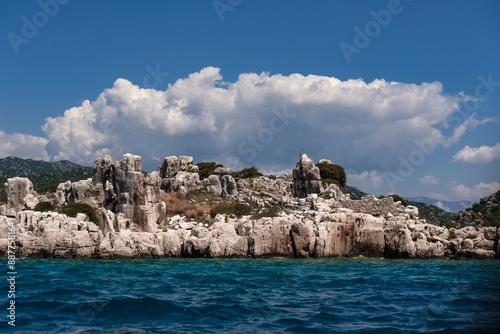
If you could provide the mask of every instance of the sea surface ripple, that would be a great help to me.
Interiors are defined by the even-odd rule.
[[[21,259],[17,261],[16,294],[16,327],[8,326],[6,320],[8,301],[6,292],[1,296],[4,313],[0,332],[19,333],[500,333],[500,261],[393,260],[379,259],[322,259],[300,260],[275,258],[271,259],[172,259],[150,260],[87,260]]]

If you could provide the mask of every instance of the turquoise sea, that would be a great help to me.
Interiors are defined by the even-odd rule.
[[[0,299],[3,311],[0,333],[456,333],[500,333],[500,261],[460,261],[361,259],[319,259],[303,260],[279,259],[171,259],[149,260],[89,260],[19,259],[16,264],[16,327],[7,324],[9,283],[4,280],[4,291]],[[3,259],[6,277],[8,272],[7,260]]]

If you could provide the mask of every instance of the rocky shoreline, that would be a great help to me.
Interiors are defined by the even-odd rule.
[[[418,208],[410,206],[405,207],[390,197],[380,199],[370,195],[358,201],[352,200],[335,185],[322,183],[316,166],[306,155],[302,155],[292,175],[273,179],[264,176],[247,180],[232,178],[230,169],[218,167],[208,178],[201,180],[191,157],[166,157],[159,171],[144,175],[140,157],[126,153],[121,161],[113,162],[109,156],[96,160],[92,179],[61,184],[52,196],[37,195],[30,181],[24,178],[10,178],[6,185],[8,198],[7,205],[0,207],[0,256],[7,257],[9,228],[15,227],[16,257],[45,258],[98,258],[102,259],[180,257],[223,257],[254,258],[279,256],[292,258],[355,257],[426,259],[500,259],[500,230],[494,227],[450,229],[429,224],[418,218]],[[166,204],[160,198],[162,193],[185,192],[193,189],[198,189],[212,195],[251,205],[256,208],[279,207],[281,211],[274,217],[255,218],[251,215],[236,216],[217,214],[210,223],[193,221],[183,216],[165,217]],[[33,211],[37,203],[49,201],[58,207],[72,202],[88,204],[96,210],[98,224],[90,221],[87,215],[79,213],[74,219],[59,212],[43,212]]]

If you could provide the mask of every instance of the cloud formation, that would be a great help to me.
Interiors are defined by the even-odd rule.
[[[288,76],[250,73],[241,73],[235,82],[224,82],[219,68],[208,67],[175,82],[164,91],[141,88],[125,79],[117,79],[112,87],[103,91],[95,101],[85,100],[82,105],[66,110],[62,116],[47,119],[42,128],[48,138],[46,152],[54,160],[67,159],[90,166],[97,157],[109,154],[115,159],[128,152],[139,154],[154,169],[166,155],[193,155],[196,162],[207,160],[222,162],[235,168],[254,165],[267,170],[282,170],[294,166],[299,152],[304,152],[318,160],[325,157],[349,169],[359,171],[382,170],[395,170],[399,162],[398,157],[417,148],[415,142],[427,138],[433,138],[444,144],[461,137],[459,132],[449,139],[440,132],[440,126],[445,127],[447,118],[459,109],[459,103],[467,98],[462,94],[451,96],[444,93],[440,82],[416,84],[390,82],[380,79],[367,83],[361,79],[342,81],[333,77],[293,74]],[[366,179],[373,184],[382,182],[367,171]],[[465,129],[477,125],[472,119],[466,120]]]
[[[383,182],[383,177],[378,171],[373,170],[371,171],[364,171],[358,174],[354,173],[347,173],[347,179],[350,184],[360,188],[365,189],[369,187],[376,188],[380,186]]]
[[[436,204],[436,206],[443,210],[448,212],[452,212],[452,211],[449,207],[444,205],[443,202],[439,201]]]
[[[496,160],[500,157],[500,143],[498,143],[492,147],[485,145],[481,146],[478,148],[472,148],[466,145],[463,149],[456,153],[453,157],[454,161],[466,163],[487,163]]]
[[[431,175],[429,175],[419,178],[419,182],[426,185],[435,185],[439,184],[440,181],[439,178],[436,177]]]
[[[22,134],[20,133],[8,134],[1,130],[0,131],[0,157],[15,156],[23,158],[30,158],[35,159],[48,160],[49,156],[45,150],[46,145],[49,141],[45,138]]]
[[[452,188],[452,192],[456,197],[458,199],[463,200],[467,200],[476,202],[482,197],[489,195],[496,192],[496,191],[500,190],[500,183],[496,182],[486,183],[481,182],[475,185],[471,188],[465,186],[461,184],[457,185]]]

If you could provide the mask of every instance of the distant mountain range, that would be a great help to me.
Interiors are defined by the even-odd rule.
[[[0,158],[0,187],[3,187],[3,185],[8,178],[15,177],[27,177],[32,181],[35,188],[39,188],[54,184],[62,183],[68,180],[73,182],[88,178],[92,176],[92,168],[83,166],[66,160],[55,162],[48,162],[39,160],[25,159],[14,157]]]
[[[465,209],[472,206],[475,203],[471,201],[456,201],[452,202],[448,201],[442,201],[435,199],[422,196],[417,197],[405,197],[406,200],[417,202],[421,202],[437,206],[445,211],[449,212],[456,213]]]

